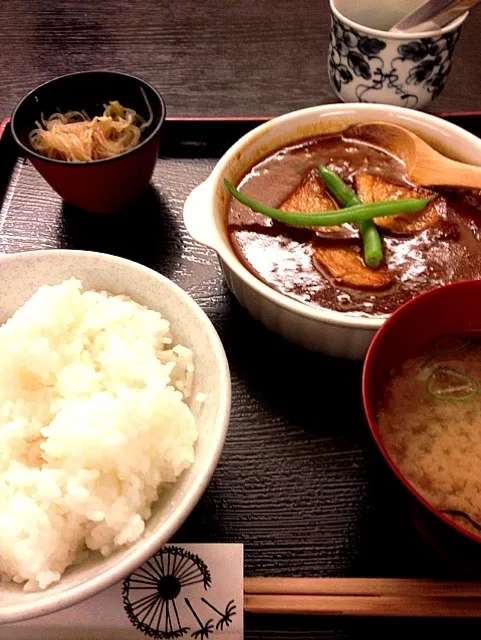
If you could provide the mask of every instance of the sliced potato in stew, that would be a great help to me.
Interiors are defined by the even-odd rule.
[[[359,197],[364,204],[388,200],[396,200],[404,198],[422,198],[429,197],[433,192],[423,188],[419,189],[406,187],[391,183],[378,176],[365,173],[358,173],[355,178],[356,191]],[[440,220],[440,209],[445,206],[442,198],[437,198],[421,212],[412,214],[400,214],[392,216],[375,218],[376,225],[396,234],[407,235],[425,230],[435,226]]]
[[[308,213],[333,211],[339,208],[336,202],[330,195],[318,175],[316,169],[312,169],[305,177],[302,181],[284,202],[279,207],[281,210],[299,213]],[[356,237],[357,234],[353,226],[349,225],[318,227],[314,229],[319,236],[329,238],[345,238]]]
[[[342,286],[358,288],[366,290],[380,290],[388,288],[394,282],[394,275],[383,265],[376,269],[371,268],[366,266],[358,247],[353,245],[348,244],[344,245],[340,243],[326,243],[324,246],[315,248],[313,255],[314,262],[319,264],[332,277]]]

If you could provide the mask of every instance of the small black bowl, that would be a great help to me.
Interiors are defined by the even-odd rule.
[[[15,108],[11,122],[13,137],[24,153],[56,192],[67,202],[81,208],[95,212],[116,211],[128,204],[146,188],[152,176],[158,155],[161,127],[164,121],[166,112],[164,100],[156,89],[141,79],[125,73],[98,70],[74,73],[56,78],[43,84],[26,95]],[[104,105],[117,99],[123,106],[133,109],[147,121],[152,115],[152,123],[144,131],[139,145],[115,157],[87,162],[70,162],[48,158],[34,151],[29,141],[29,135],[42,115],[47,118],[55,112],[72,110],[85,111],[92,117],[103,113]]]

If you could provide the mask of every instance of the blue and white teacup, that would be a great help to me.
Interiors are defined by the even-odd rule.
[[[417,33],[400,33],[388,31],[398,20],[421,4],[423,0],[330,0],[331,16],[331,31],[328,64],[329,79],[332,87],[342,101],[392,104],[417,109],[424,108],[441,93],[450,70],[455,46],[463,23],[467,16],[467,12],[442,29]]]

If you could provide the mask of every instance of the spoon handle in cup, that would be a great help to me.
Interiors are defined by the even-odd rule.
[[[428,31],[442,28],[447,25],[465,12],[471,9],[478,4],[481,0],[428,0],[425,3],[407,15],[389,30],[395,32]]]

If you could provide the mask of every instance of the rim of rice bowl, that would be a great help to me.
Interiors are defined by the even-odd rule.
[[[142,289],[141,282],[147,279],[151,283],[145,283],[144,290],[148,289],[148,284],[160,285],[157,295],[163,293],[173,300],[178,300],[177,309],[187,310],[188,315],[200,325],[193,341],[202,340],[207,344],[215,360],[218,388],[205,390],[216,395],[216,422],[208,436],[208,446],[195,472],[193,467],[185,471],[187,479],[183,484],[181,494],[176,494],[178,479],[174,483],[167,518],[157,522],[152,530],[142,534],[133,544],[113,553],[103,565],[103,559],[89,563],[87,580],[76,579],[77,566],[68,570],[67,574],[61,577],[59,582],[44,591],[29,593],[21,592],[22,584],[14,591],[4,591],[5,584],[0,583],[0,623],[18,621],[43,615],[72,605],[95,594],[117,582],[156,552],[161,545],[165,543],[186,518],[202,494],[217,464],[225,438],[230,412],[230,378],[226,356],[219,338],[209,319],[196,303],[180,288],[163,276],[147,268],[125,259],[93,252],[62,250],[51,250],[14,254],[0,258],[0,276],[22,263],[31,292],[42,283],[31,285],[32,275],[39,263],[43,264],[40,273],[48,262],[55,273],[63,260],[80,265],[90,263],[97,267],[103,264],[113,266],[132,272],[132,281],[125,288],[134,301],[136,287]],[[172,324],[172,329],[175,337],[175,321],[163,308],[162,316]],[[11,595],[20,595],[18,602],[11,602]],[[58,282],[63,282],[62,276],[53,278]],[[86,282],[83,291],[92,289]],[[150,310],[157,305],[147,305]],[[7,598],[1,598],[2,590]],[[175,496],[176,505],[172,510]]]

